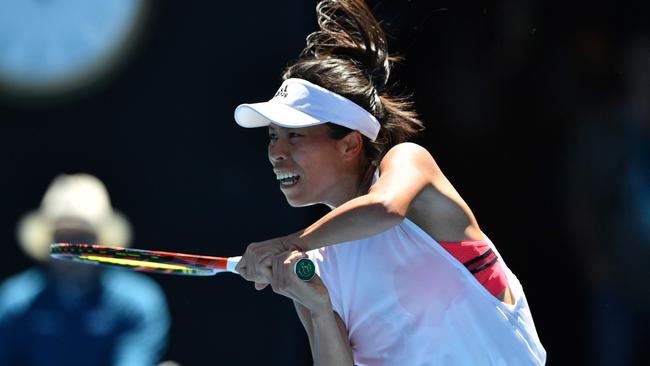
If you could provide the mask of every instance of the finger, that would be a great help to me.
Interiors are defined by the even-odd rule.
[[[240,266],[239,263],[237,267],[236,265],[235,271],[243,278],[248,281],[252,281],[253,280],[251,277],[249,268],[245,266]]]
[[[307,256],[306,254],[300,251],[296,250],[295,250],[290,253],[290,255],[285,259],[284,263],[287,264],[291,264],[296,261]]]
[[[272,269],[272,264],[267,265],[263,264],[257,265],[256,281],[260,282],[271,283],[272,281],[273,276]]]
[[[284,263],[290,271],[292,276],[291,275],[290,281],[293,283],[297,283],[304,282],[298,274],[296,266],[301,259],[306,258],[310,258],[304,252],[300,251],[292,251],[290,255],[286,259]]]
[[[272,270],[273,280],[272,285],[275,292],[279,294],[283,294],[283,276],[282,269],[280,265],[282,258],[281,254],[277,256],[274,256],[272,263]]]
[[[274,260],[271,266],[272,277],[271,281],[271,285],[272,289],[275,293],[279,293],[278,290],[278,281],[279,275],[277,269],[276,271],[276,267],[275,260]]]
[[[252,272],[253,268],[248,264],[253,263],[250,258],[251,254],[248,246],[246,250],[241,257],[235,268],[236,272],[240,274],[243,278],[249,281],[254,281],[254,272]]]
[[[247,251],[247,263],[245,271],[248,279],[252,281],[267,283],[271,282],[271,277],[270,270],[271,264],[269,259],[265,257],[257,257],[254,251]]]
[[[259,257],[258,262],[260,264],[264,264],[265,266],[270,267],[273,265],[273,258],[276,256],[272,254],[266,254],[265,256],[261,257]]]

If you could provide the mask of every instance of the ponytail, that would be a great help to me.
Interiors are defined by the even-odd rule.
[[[375,116],[382,126],[376,141],[364,140],[366,153],[373,165],[377,165],[385,153],[393,146],[409,139],[424,128],[413,108],[413,104],[408,97],[390,95],[390,71],[393,63],[400,59],[389,55],[385,33],[363,0],[320,0],[316,7],[319,30],[308,35],[306,45],[298,60],[286,68],[282,79],[301,78],[348,98]],[[332,137],[341,138],[349,133],[350,129],[330,123]]]
[[[386,37],[381,27],[363,1],[320,1],[316,8],[320,30],[310,34],[307,38],[307,45],[301,55],[311,55],[319,59],[335,56],[346,57],[357,63],[360,68],[368,72],[369,79],[378,89],[384,89],[389,79],[391,63],[392,59],[388,56]]]

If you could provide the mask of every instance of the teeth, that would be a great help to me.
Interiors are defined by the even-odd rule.
[[[298,176],[299,175],[288,173],[276,173],[276,178],[277,180],[281,180],[291,178],[297,178]]]

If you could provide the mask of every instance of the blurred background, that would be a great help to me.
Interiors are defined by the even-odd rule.
[[[468,3],[422,0],[369,1],[388,34],[391,49],[406,59],[394,69],[399,91],[414,93],[416,105],[428,128],[417,141],[427,147],[477,216],[479,222],[524,286],[549,365],[642,365],[649,361],[650,243],[650,22],[647,13],[626,2],[576,2],[513,0]],[[0,281],[31,267],[34,262],[17,246],[16,227],[23,214],[38,208],[48,186],[59,173],[91,173],[106,184],[113,206],[130,218],[133,247],[223,256],[240,255],[248,243],[282,235],[303,228],[325,212],[321,207],[291,209],[285,202],[266,159],[266,131],[239,129],[232,117],[238,103],[268,100],[279,86],[282,67],[299,55],[306,35],[316,29],[314,2],[302,0],[240,2],[80,1],[15,1],[0,2],[0,239]],[[202,278],[150,275],[167,297],[171,326],[163,358],[186,366],[213,363],[305,365],[311,361],[306,338],[290,302],[266,290],[260,293],[235,275]]]

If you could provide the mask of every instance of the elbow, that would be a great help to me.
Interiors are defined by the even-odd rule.
[[[391,196],[384,194],[370,194],[371,206],[375,208],[376,212],[376,216],[381,226],[385,226],[387,228],[398,225],[403,221],[406,216],[408,207],[405,207],[394,200]]]

